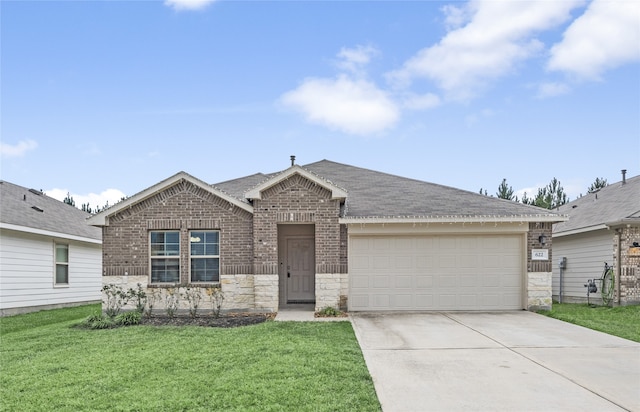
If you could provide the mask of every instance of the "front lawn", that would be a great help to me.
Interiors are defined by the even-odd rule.
[[[592,307],[586,304],[558,303],[553,302],[552,311],[541,311],[538,313],[568,322],[638,342],[640,342],[640,306],[635,306],[605,307],[604,306]]]
[[[222,410],[227,411],[375,411],[380,409],[373,384],[351,326],[349,322],[267,322],[257,325],[235,328],[135,326],[102,330],[81,329],[72,327],[97,309],[95,305],[81,308],[54,310],[0,319],[0,410],[123,411],[133,410],[194,411]]]

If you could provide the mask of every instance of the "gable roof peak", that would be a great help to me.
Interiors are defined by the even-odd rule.
[[[249,205],[243,202],[223,191],[183,171],[180,171],[172,176],[114,205],[107,209],[92,216],[88,220],[88,224],[96,226],[103,226],[108,225],[108,217],[151,197],[162,191],[183,181],[186,181],[219,197],[234,205],[253,214],[253,208]]]
[[[294,163],[292,166],[270,177],[261,183],[245,192],[245,198],[250,199],[261,199],[262,193],[265,190],[274,186],[280,182],[289,178],[297,174],[323,187],[331,192],[331,199],[345,199],[347,196],[347,191],[321,176],[305,168]]]

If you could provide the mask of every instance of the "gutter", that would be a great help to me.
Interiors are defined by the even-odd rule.
[[[83,242],[96,244],[100,245],[102,244],[102,240],[64,233],[51,231],[42,229],[38,229],[29,227],[16,225],[5,223],[0,223],[0,228],[19,232],[35,234],[53,237],[58,238],[78,241]]]
[[[568,220],[568,216],[564,215],[533,215],[511,216],[497,216],[493,215],[479,216],[462,216],[451,215],[447,216],[409,216],[405,217],[393,216],[383,217],[343,217],[338,219],[340,224],[383,224],[398,223],[402,224],[413,223],[502,223],[549,222],[554,223]]]

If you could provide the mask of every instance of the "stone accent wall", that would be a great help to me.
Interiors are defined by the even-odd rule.
[[[527,272],[527,310],[533,311],[540,310],[550,310],[552,307],[552,272]]]
[[[622,305],[640,304],[640,255],[633,246],[634,241],[640,243],[640,227],[624,227],[617,230],[616,236],[614,236],[614,262],[615,272],[619,265],[619,278],[615,280],[620,283],[615,288],[616,295],[614,301]],[[619,250],[617,236],[620,236]],[[619,255],[620,261],[616,260]]]
[[[153,299],[153,313],[162,313],[166,307],[166,299],[169,293],[181,293],[178,310],[181,314],[189,311],[189,304],[184,296],[185,288],[181,287],[176,291],[177,285],[158,287],[148,285],[148,276],[104,276],[102,285],[113,284],[119,286],[125,291],[132,289],[136,290],[139,283],[145,291],[149,299]],[[255,311],[253,275],[223,275],[220,284],[224,297],[221,311]],[[198,312],[202,314],[212,313],[213,307],[210,297],[206,293],[207,287],[190,287],[200,292],[201,298]],[[131,301],[122,309],[131,310],[135,309],[135,302]],[[106,295],[103,291],[102,302],[106,302]]]
[[[279,306],[279,289],[278,285],[279,281],[279,277],[277,274],[271,275],[262,274],[254,276],[254,290],[255,308],[257,311],[276,312]]]
[[[340,305],[341,274],[316,274],[315,285],[316,303],[315,310],[318,311],[329,306],[338,310]]]

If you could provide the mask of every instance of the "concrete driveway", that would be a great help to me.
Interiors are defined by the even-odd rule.
[[[384,411],[640,411],[640,344],[529,312],[518,311],[497,313],[351,313],[351,320]]]

